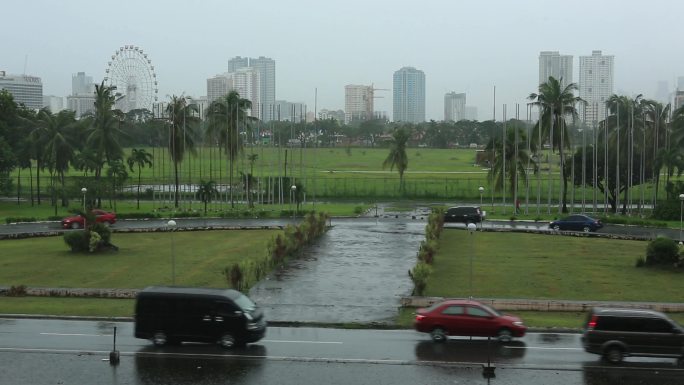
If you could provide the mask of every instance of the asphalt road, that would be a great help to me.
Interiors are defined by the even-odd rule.
[[[532,334],[505,345],[480,339],[455,338],[442,345],[433,343],[427,335],[407,330],[353,330],[270,327],[264,340],[243,348],[224,350],[215,345],[193,344],[164,348],[155,348],[147,341],[133,338],[133,324],[89,321],[0,319],[0,384],[276,384],[487,384],[482,368],[490,358],[496,375],[489,383],[496,384],[684,384],[684,368],[677,367],[674,359],[629,359],[619,366],[604,364],[597,356],[584,353],[577,334]],[[114,367],[107,361],[112,348],[114,327],[117,327],[117,348],[121,356],[121,363]]]

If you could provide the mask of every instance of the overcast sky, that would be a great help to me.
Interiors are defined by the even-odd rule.
[[[314,0],[184,1],[122,0],[105,2],[89,0],[25,0],[4,2],[0,8],[3,36],[0,45],[0,69],[12,74],[25,73],[41,77],[45,95],[65,96],[71,93],[71,75],[81,70],[98,82],[103,78],[109,57],[122,45],[135,45],[145,50],[155,66],[162,100],[169,94],[206,95],[206,79],[227,70],[227,60],[235,56],[270,57],[276,61],[276,99],[307,103],[309,112],[314,109],[315,93],[318,89],[318,109],[344,109],[344,85],[373,83],[376,88],[392,88],[393,72],[404,66],[412,66],[426,72],[426,118],[443,120],[443,98],[446,91],[467,92],[467,104],[477,106],[480,120],[491,119],[493,86],[497,91],[497,114],[500,119],[501,105],[507,102],[509,119],[516,103],[524,103],[537,86],[539,51],[550,50],[574,56],[574,82],[578,82],[579,56],[590,55],[593,49],[615,57],[615,91],[654,97],[658,81],[666,80],[673,90],[676,76],[684,76],[684,54],[681,38],[684,2],[676,0],[579,0],[569,1],[541,0],[378,0]],[[392,114],[391,91],[377,91],[376,109]]]

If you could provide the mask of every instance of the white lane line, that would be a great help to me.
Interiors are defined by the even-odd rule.
[[[114,335],[100,334],[89,334],[69,333],[40,333],[40,335],[62,336],[75,336],[96,337],[111,337]]]
[[[585,350],[583,348],[569,347],[544,347],[522,346],[504,346],[506,345],[502,346],[509,349],[520,349],[527,350],[525,349],[546,350],[576,350],[581,351]]]
[[[290,340],[261,340],[261,342],[276,343],[293,343],[314,344],[343,344],[343,342],[331,341],[312,341]]]

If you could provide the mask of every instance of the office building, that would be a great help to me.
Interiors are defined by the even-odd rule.
[[[244,99],[250,100],[252,107],[249,113],[250,116],[259,118],[261,115],[261,110],[262,104],[260,98],[260,74],[256,69],[248,67],[243,67],[235,71],[217,75],[211,78],[207,79],[207,101],[210,103],[223,97],[231,91],[235,91]]]
[[[342,110],[331,110],[323,109],[318,112],[318,119],[321,120],[326,120],[331,119],[336,120],[341,123],[344,123],[345,119],[345,112]]]
[[[85,72],[79,72],[72,75],[72,91],[71,95],[67,96],[67,109],[73,110],[77,119],[79,119],[85,115],[94,112],[94,104],[96,99],[95,94],[95,84],[92,77],[85,74]]]
[[[43,107],[48,109],[54,114],[55,114],[64,109],[64,98],[52,95],[43,95]]]
[[[393,120],[397,122],[420,123],[425,121],[425,76],[424,72],[412,67],[404,67],[394,73],[393,80]]]
[[[457,122],[466,119],[466,93],[459,93],[451,92],[445,94],[444,99],[444,121],[448,122],[450,121]]]
[[[245,58],[238,56],[228,61],[228,72],[233,73],[244,68],[252,68],[258,72],[260,81],[258,97],[260,105],[255,107],[260,113],[255,116],[264,121],[269,121],[275,119],[276,76],[275,69],[275,60],[261,56],[257,58]]]
[[[580,117],[589,123],[601,121],[605,118],[607,110],[605,103],[614,92],[613,89],[614,85],[613,74],[614,56],[610,55],[602,55],[601,50],[593,50],[591,56],[580,56],[580,68],[579,95],[587,104],[580,106]]]
[[[348,124],[353,121],[366,120],[371,119],[373,116],[374,105],[373,104],[373,86],[357,85],[345,85],[345,118],[344,122]]]
[[[85,72],[79,72],[76,74],[72,75],[72,95],[94,94],[95,90],[95,85],[91,76],[86,76]]]
[[[539,84],[547,82],[549,77],[553,77],[560,81],[562,80],[562,85],[566,86],[573,83],[573,55],[562,55],[557,51],[541,51],[539,57]]]
[[[14,75],[8,74],[4,71],[0,71],[0,90],[7,90],[12,95],[14,100],[18,105],[21,104],[30,109],[38,110],[43,107],[43,88],[41,78],[39,77],[24,75]]]
[[[307,113],[307,109],[306,104],[297,102],[291,102],[284,100],[276,100],[275,103],[274,120],[285,121],[300,122],[305,121]]]

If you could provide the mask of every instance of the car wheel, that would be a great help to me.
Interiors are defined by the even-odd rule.
[[[604,357],[607,361],[613,364],[617,364],[623,361],[624,355],[623,351],[620,347],[614,346],[611,347],[609,347],[605,350]]]
[[[588,226],[584,226],[583,228],[583,232],[587,233],[591,232],[591,228]]]
[[[554,225],[553,228],[554,231],[560,231],[560,226],[558,225]]]
[[[497,334],[497,338],[499,342],[510,342],[513,338],[511,330],[510,330],[506,328],[503,328],[499,330]]]
[[[72,222],[70,226],[73,229],[78,229],[80,228],[80,224],[77,222]]]
[[[434,342],[441,343],[445,342],[447,339],[446,335],[444,330],[440,328],[434,328],[431,333],[431,337]]]
[[[152,339],[153,344],[156,346],[164,346],[168,341],[167,335],[165,333],[161,332],[156,332],[158,333],[155,333]]]
[[[222,335],[219,341],[220,346],[226,349],[228,349],[233,348],[236,344],[236,340],[231,334],[227,333],[223,335]]]

